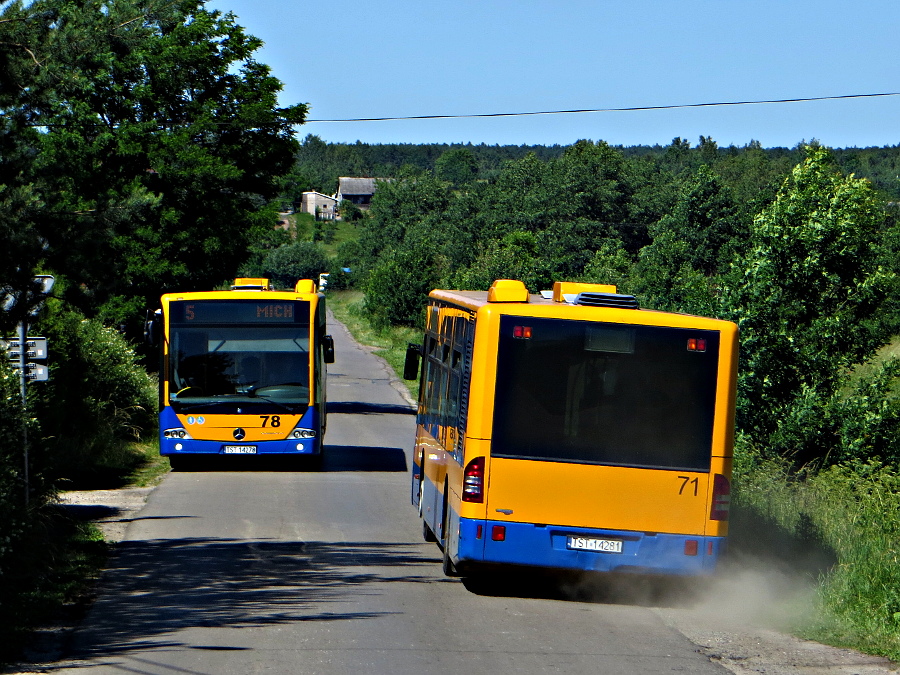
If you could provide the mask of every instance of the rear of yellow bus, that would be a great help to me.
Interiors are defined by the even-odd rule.
[[[703,575],[713,572],[726,544],[732,453],[738,329],[730,322],[616,306],[589,306],[560,302],[485,305],[479,311],[465,459],[461,488],[449,496],[448,554],[457,569],[475,563],[596,571],[675,575]]]

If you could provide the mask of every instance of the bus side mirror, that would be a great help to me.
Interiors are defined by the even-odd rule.
[[[155,314],[151,316],[149,312],[144,325],[144,342],[150,346],[155,347],[159,345],[160,339],[161,313],[158,309]]]
[[[328,335],[323,336],[324,360],[325,363],[334,363],[335,357],[334,342],[332,336]]]
[[[409,343],[407,348],[403,374],[404,379],[409,380],[414,380],[418,378],[419,368],[419,359],[422,349],[422,345]]]

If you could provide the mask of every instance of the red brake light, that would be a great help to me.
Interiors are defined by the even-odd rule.
[[[702,338],[688,338],[687,343],[687,351],[706,352],[706,339]]]
[[[493,525],[491,531],[491,539],[494,541],[505,541],[506,533],[506,527],[501,525]]]
[[[686,540],[684,547],[684,554],[687,556],[697,556],[698,552],[699,545],[697,540]]]
[[[714,474],[713,481],[713,492],[710,519],[724,521],[729,519],[730,501],[730,482],[724,475],[718,474]]]
[[[484,457],[476,457],[465,466],[462,501],[467,502],[483,503],[484,499],[484,473],[485,461]]]
[[[513,331],[513,337],[521,339],[530,339],[532,336],[532,327],[528,326],[514,326]]]

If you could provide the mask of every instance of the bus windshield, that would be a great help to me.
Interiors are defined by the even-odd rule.
[[[699,471],[709,471],[718,366],[719,336],[718,331],[505,316],[501,319],[491,453],[497,457]]]
[[[172,326],[169,353],[169,403],[178,413],[214,407],[216,412],[247,412],[246,407],[275,407],[299,413],[309,405],[309,325],[300,322],[287,325],[263,325]]]

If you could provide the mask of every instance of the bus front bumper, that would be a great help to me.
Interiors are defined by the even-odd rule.
[[[176,439],[160,437],[160,454],[164,456],[183,455],[215,454],[276,455],[311,455],[320,454],[320,443],[318,438],[308,439],[273,440],[261,441],[224,443],[220,441],[209,441],[190,439]]]

